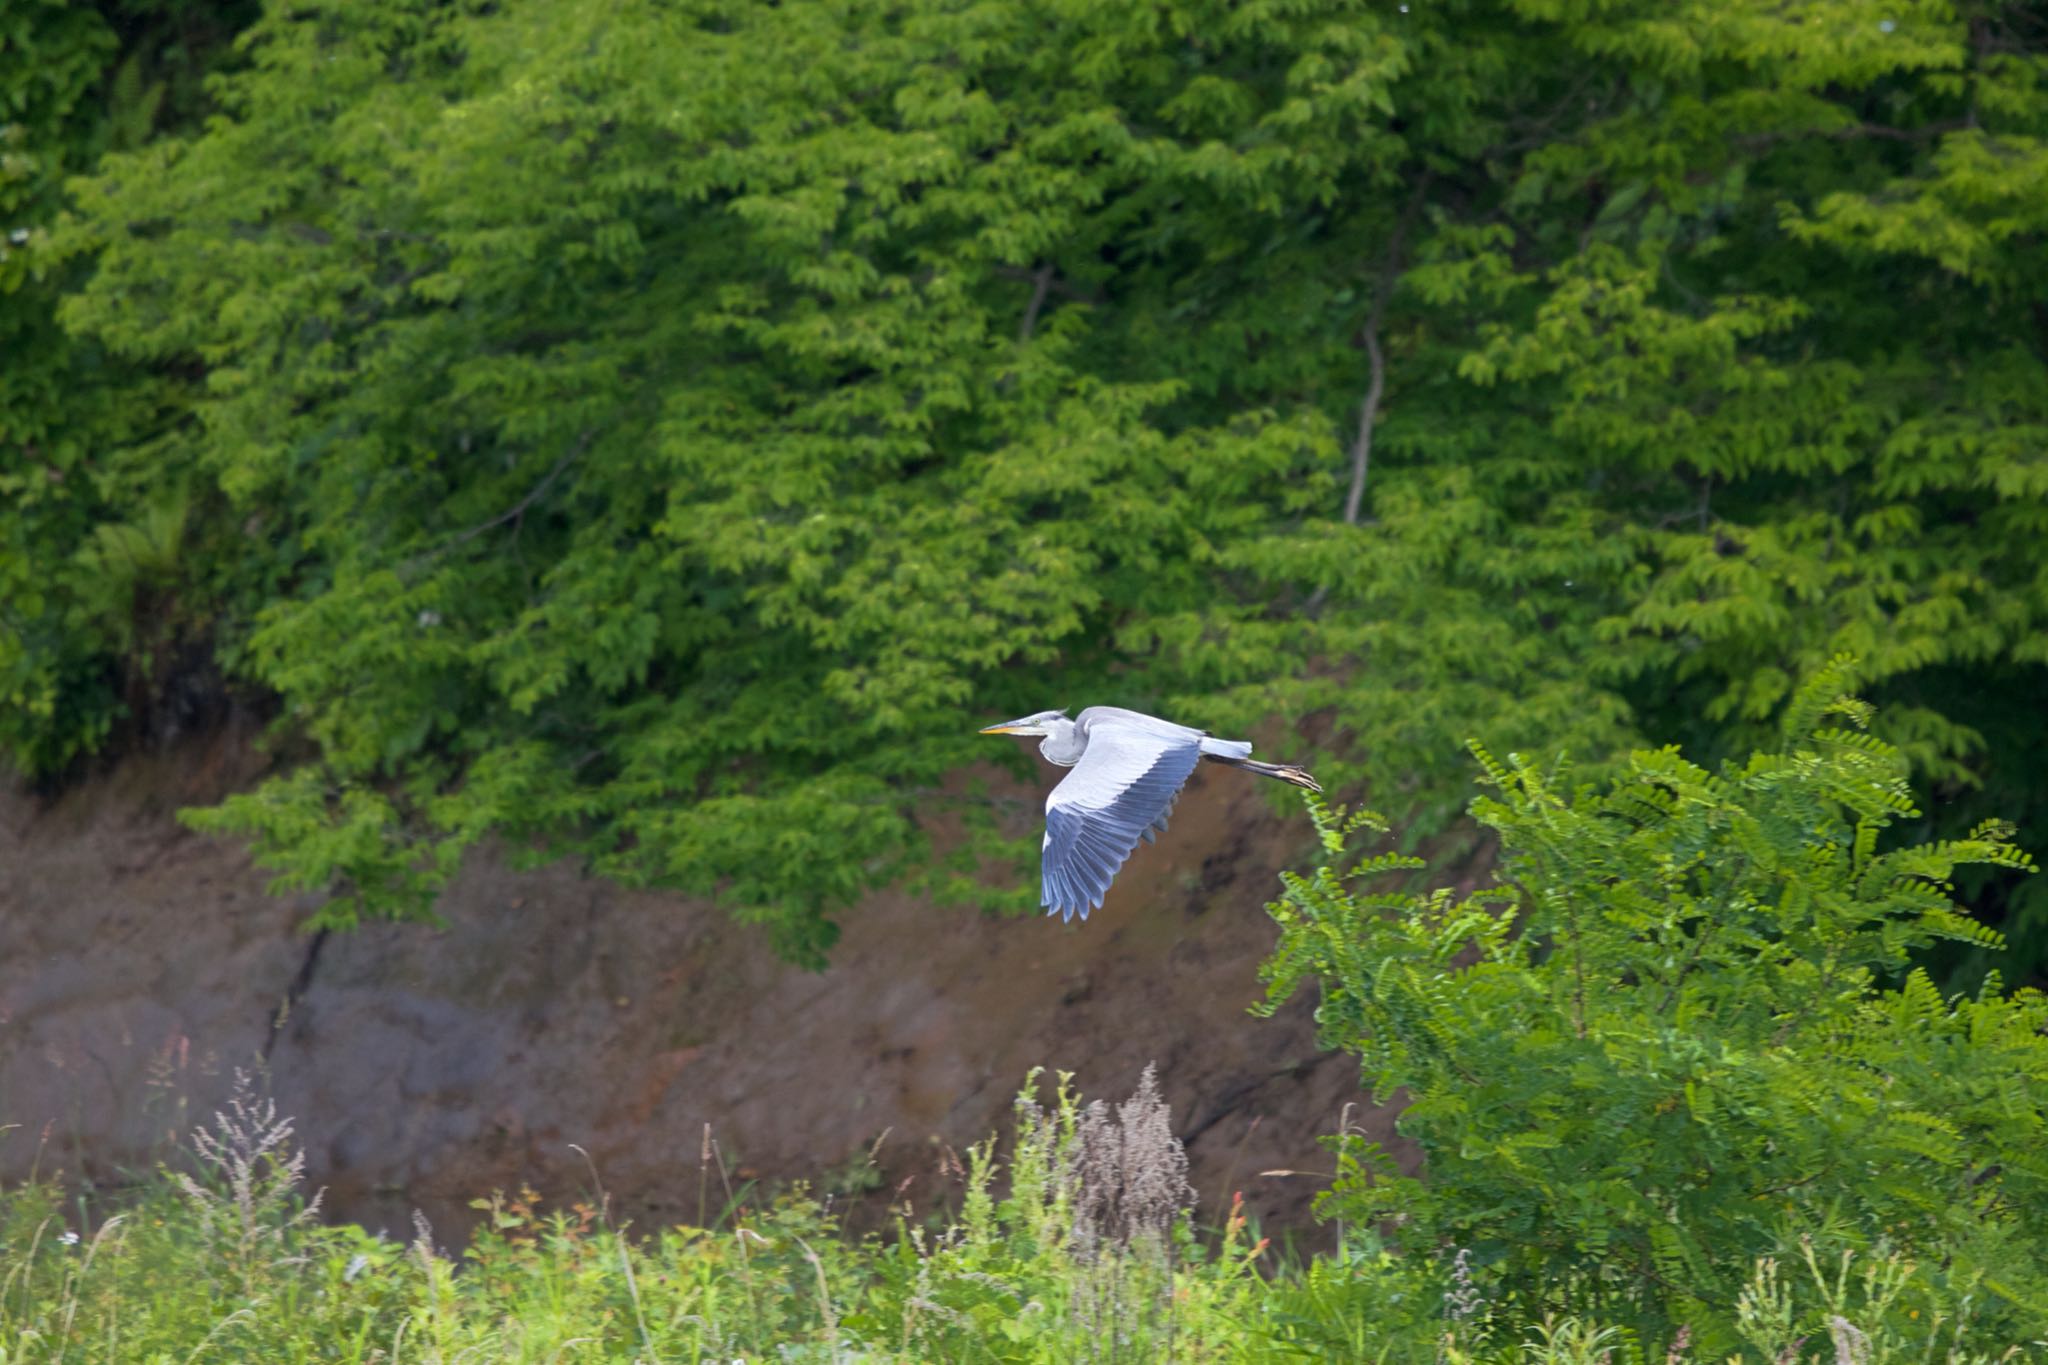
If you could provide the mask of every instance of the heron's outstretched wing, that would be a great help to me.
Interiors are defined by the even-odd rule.
[[[1099,907],[1113,878],[1140,841],[1163,824],[1179,792],[1201,758],[1199,740],[1110,721],[1097,721],[1089,726],[1087,747],[1080,761],[1048,797],[1043,852],[1043,906],[1067,919]]]

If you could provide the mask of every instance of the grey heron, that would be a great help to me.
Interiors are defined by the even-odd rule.
[[[1090,706],[1072,720],[1061,710],[1045,711],[984,729],[980,733],[1043,737],[1040,752],[1049,762],[1073,769],[1048,795],[1042,854],[1042,906],[1066,920],[1100,907],[1114,876],[1138,845],[1166,829],[1169,814],[1185,782],[1204,759],[1321,792],[1320,786],[1304,768],[1253,761],[1249,741],[1215,739],[1205,732],[1127,709]]]

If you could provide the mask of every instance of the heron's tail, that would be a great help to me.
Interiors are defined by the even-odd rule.
[[[1204,757],[1209,760],[1286,782],[1296,786],[1320,793],[1322,789],[1319,784],[1304,768],[1294,765],[1273,764],[1247,758],[1241,758],[1205,752]]]

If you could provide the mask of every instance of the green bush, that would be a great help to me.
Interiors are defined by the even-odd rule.
[[[1870,709],[1845,694],[1847,666],[1838,661],[1799,693],[1783,718],[1784,749],[1708,771],[1667,750],[1637,753],[1611,783],[1569,790],[1560,771],[1476,750],[1493,794],[1474,807],[1505,848],[1503,885],[1466,894],[1369,893],[1353,883],[1419,864],[1390,853],[1287,878],[1266,1009],[1314,980],[1324,1040],[1356,1052],[1372,1091],[1409,1097],[1400,1128],[1424,1150],[1426,1173],[1403,1178],[1370,1146],[1343,1144],[1344,1176],[1326,1206],[1359,1226],[1385,1225],[1405,1250],[1446,1263],[1463,1251],[1480,1294],[1505,1302],[1521,1322],[1568,1311],[1627,1325],[1645,1340],[1686,1327],[1709,1355],[1755,1341],[1782,1298],[1786,1338],[1827,1339],[1832,1308],[1808,1262],[1855,1286],[1864,1266],[1892,1266],[1901,1286],[1858,1301],[1880,1315],[1857,1331],[2005,1346],[2048,1333],[2048,1000],[2032,991],[1943,998],[1908,956],[1938,939],[1993,940],[1952,906],[1950,876],[1961,865],[2031,866],[1996,823],[1956,842],[1894,847],[1886,828],[1914,815],[1899,753],[1863,731]],[[1329,852],[1378,819],[1316,808]]]

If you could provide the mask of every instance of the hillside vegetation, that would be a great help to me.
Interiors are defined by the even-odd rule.
[[[2048,906],[2035,866],[2048,811],[2048,14],[2025,0],[910,0],[31,2],[0,17],[0,755],[49,790],[106,756],[244,713],[271,723],[272,776],[187,820],[245,840],[325,928],[425,917],[472,845],[720,899],[794,960],[821,966],[847,906],[885,885],[945,907],[1030,908],[1034,842],[975,785],[979,724],[1060,704],[1127,704],[1284,746],[1344,801],[1306,804],[1324,858],[1278,888],[1266,1008],[1312,990],[1324,1046],[1350,1053],[1424,1161],[1408,1174],[1348,1127],[1329,1140],[1330,1253],[1276,1250],[1242,1219],[1198,1228],[1172,1123],[1149,1082],[1118,1108],[1027,1088],[1013,1133],[955,1163],[954,1200],[859,1239],[811,1192],[728,1188],[707,1137],[690,1226],[618,1229],[601,1197],[547,1215],[524,1193],[486,1197],[490,1228],[457,1264],[422,1226],[410,1246],[313,1218],[288,1122],[247,1086],[172,1165],[115,1196],[35,1180],[0,1193],[0,1360],[1203,1360],[1969,1362],[2048,1352],[2048,1003]],[[1409,849],[1492,840],[1497,882],[1458,893]]]
[[[1276,735],[1423,832],[1458,810],[1465,738],[1600,761],[1635,744],[1682,740],[1707,757],[1748,752],[1798,679],[1843,649],[1859,655],[1882,728],[1936,793],[1921,833],[1958,835],[1991,810],[2042,828],[2048,505],[2048,23],[2031,3],[1350,3],[624,3],[279,2],[260,11],[160,2],[26,7],[6,34],[8,341],[0,422],[0,751],[46,780],[108,745],[203,722],[233,695],[275,717],[290,761],[273,781],[196,818],[251,838],[286,886],[330,893],[319,922],[427,914],[464,848],[490,833],[629,882],[716,893],[807,961],[830,946],[832,912],[881,882],[1022,909],[1025,876],[994,889],[963,875],[1004,850],[983,805],[940,784],[977,758],[975,724],[1064,702],[1147,706],[1214,728]],[[2048,948],[2048,900],[1999,878],[1968,890],[2036,964]],[[948,805],[978,834],[941,866],[927,818]]]
[[[191,1159],[121,1201],[67,1209],[38,1184],[1,1195],[4,1358],[348,1360],[1313,1360],[1447,1362],[1833,1361],[1835,1365],[2033,1359],[2048,1345],[2048,997],[1997,986],[1945,999],[1922,972],[1881,985],[1931,938],[1987,939],[1948,899],[1955,869],[1972,863],[2031,870],[1996,825],[1958,842],[1885,848],[1887,827],[1912,816],[1901,757],[1862,728],[1869,711],[1825,675],[1793,701],[1782,749],[1708,772],[1669,750],[1635,753],[1615,782],[1564,796],[1557,774],[1480,754],[1488,795],[1476,808],[1509,852],[1503,882],[1464,897],[1380,889],[1408,860],[1390,852],[1353,861],[1346,839],[1381,822],[1309,802],[1330,861],[1286,880],[1269,976],[1274,1002],[1312,982],[1326,1043],[1358,1054],[1369,1087],[1408,1092],[1402,1126],[1426,1162],[1415,1179],[1347,1129],[1330,1140],[1335,1254],[1281,1255],[1232,1204],[1222,1228],[1194,1226],[1186,1158],[1149,1070],[1130,1100],[1114,1107],[1027,1082],[1009,1140],[939,1157],[954,1178],[938,1208],[898,1204],[889,1236],[843,1235],[828,1197],[734,1186],[708,1129],[697,1153],[695,1221],[673,1228],[617,1229],[601,1195],[545,1215],[530,1192],[485,1200],[486,1225],[457,1268],[422,1221],[410,1246],[309,1220],[290,1123],[247,1087],[194,1140]]]

